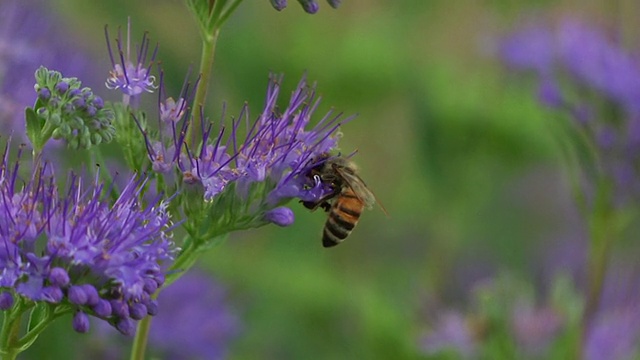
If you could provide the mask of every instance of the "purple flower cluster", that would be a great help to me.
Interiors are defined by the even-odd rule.
[[[303,7],[304,11],[310,14],[315,14],[319,9],[318,3],[314,0],[297,0],[301,5]],[[282,10],[287,7],[287,0],[270,0],[272,6],[278,11]],[[331,7],[336,8],[341,4],[341,0],[327,0],[327,1]]]
[[[252,123],[249,119],[249,109],[245,104],[238,119],[233,119],[229,129],[223,126],[215,134],[212,123],[202,128],[201,146],[187,146],[188,122],[183,99],[190,97],[185,90],[177,101],[170,99],[160,104],[161,119],[170,119],[160,126],[170,131],[161,132],[161,139],[155,140],[144,131],[150,161],[154,170],[163,174],[177,168],[185,185],[202,189],[205,202],[228,201],[222,194],[232,192],[230,196],[241,201],[230,201],[229,206],[221,206],[230,221],[243,217],[243,226],[248,226],[255,220],[273,222],[279,225],[289,225],[293,220],[293,214],[288,208],[275,208],[293,198],[309,201],[317,200],[330,190],[318,179],[310,179],[305,175],[320,155],[331,151],[337,147],[337,131],[341,124],[348,120],[341,121],[341,114],[334,115],[330,112],[308,130],[311,118],[320,101],[315,97],[315,87],[309,87],[304,77],[293,92],[288,105],[281,111],[276,104],[280,91],[280,79],[272,76],[268,85],[265,108]],[[180,114],[183,118],[181,124],[177,121],[181,117],[161,114]],[[242,122],[246,128],[240,136]]]
[[[5,0],[0,2],[0,72],[0,128],[17,136],[23,133],[24,125],[24,108],[33,105],[33,73],[40,66],[56,69],[67,75],[82,78],[85,83],[92,87],[100,84],[92,68],[93,62],[82,50],[73,35],[61,27],[46,9],[51,4],[30,0]]]
[[[578,130],[582,133],[595,153],[591,155],[595,164],[589,165],[597,169],[597,176],[588,175],[584,185],[586,195],[592,193],[594,188],[604,183],[608,187],[614,189],[614,200],[617,205],[640,197],[640,59],[606,36],[602,31],[574,20],[569,20],[560,24],[555,30],[545,24],[531,25],[513,34],[502,43],[501,54],[504,61],[514,69],[534,71],[539,80],[539,99],[551,108],[564,110],[571,115]]]
[[[3,290],[0,300],[3,309],[10,308],[16,296],[29,302],[46,302],[75,310],[73,329],[82,332],[88,331],[88,314],[106,320],[123,333],[133,333],[134,321],[157,312],[157,304],[151,297],[165,280],[161,264],[172,260],[174,250],[169,234],[171,223],[165,204],[157,198],[143,209],[138,200],[143,180],[131,179],[112,205],[102,198],[108,191],[97,179],[87,187],[80,177],[71,175],[66,192],[60,193],[48,164],[36,165],[36,169],[25,182],[19,177],[20,161],[10,164],[7,144],[0,168],[0,270],[0,286]]]

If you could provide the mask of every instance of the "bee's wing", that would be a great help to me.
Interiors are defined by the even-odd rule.
[[[355,173],[349,169],[343,168],[345,167],[335,166],[334,169],[345,182],[352,190],[355,194],[366,206],[366,207],[371,208],[376,202],[388,217],[388,213],[382,204],[378,200],[374,193],[368,188],[363,180]]]

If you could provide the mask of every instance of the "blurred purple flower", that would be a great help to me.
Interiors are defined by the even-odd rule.
[[[593,201],[593,192],[601,186],[612,187],[611,202],[613,206],[625,206],[640,198],[640,142],[634,140],[640,138],[640,126],[636,125],[640,110],[640,59],[597,28],[575,20],[565,20],[554,29],[547,24],[534,24],[516,32],[503,42],[500,55],[507,65],[517,70],[534,70],[539,76],[539,97],[542,103],[554,109],[566,110],[576,121],[579,131],[584,132],[584,139],[590,142],[597,154],[591,154],[594,164],[584,164],[584,185],[582,190],[588,200]]]
[[[446,312],[441,315],[432,331],[421,338],[420,345],[421,349],[425,354],[432,355],[448,351],[453,351],[465,359],[473,359],[476,355],[476,343],[467,318],[462,314],[455,312]]]
[[[174,250],[168,231],[172,225],[164,203],[158,197],[145,208],[140,207],[139,196],[143,181],[132,178],[112,205],[103,200],[104,185],[98,181],[99,175],[88,187],[80,177],[70,174],[67,192],[60,192],[48,164],[35,165],[36,170],[24,184],[18,175],[20,168],[20,153],[15,164],[9,162],[9,145],[6,146],[0,167],[0,242],[0,286],[30,301],[69,304],[78,311],[73,322],[75,330],[87,330],[86,314],[96,316],[115,324],[129,321],[129,311],[111,312],[102,300],[108,300],[115,306],[127,308],[140,304],[149,304],[155,288],[150,291],[143,285],[151,280],[161,286],[164,280],[161,264],[172,260]]]
[[[540,308],[535,308],[529,304],[521,303],[512,308],[511,320],[511,324],[516,342],[522,351],[531,356],[540,356],[544,354],[563,326],[564,320],[553,309],[548,307]]]
[[[592,326],[588,335],[584,349],[584,358],[587,360],[621,360],[637,358],[640,341],[640,309],[637,304],[627,308],[614,309],[603,313],[598,316]]]
[[[78,39],[62,29],[62,22],[53,17],[51,11],[47,11],[48,3],[29,0],[6,0],[0,2],[0,62],[0,128],[6,132],[24,135],[24,108],[34,104],[36,98],[33,88],[33,73],[41,66],[60,71],[69,76],[81,78],[86,85],[95,88],[99,83],[96,76],[94,63],[81,49]]]
[[[231,342],[240,332],[240,323],[229,307],[225,289],[206,275],[197,271],[190,271],[178,281],[162,291],[158,299],[160,313],[154,319],[150,334],[149,341],[152,348],[160,350],[166,358],[177,359],[197,358],[208,359],[220,359],[225,358]]]
[[[523,70],[532,70],[536,71],[541,75],[549,74],[554,66],[555,56],[555,52],[552,32],[545,26],[541,26],[534,24],[530,24],[512,34],[502,42],[500,49],[500,55],[506,63],[516,69]]]

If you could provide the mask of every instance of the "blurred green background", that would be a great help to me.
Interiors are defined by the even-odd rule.
[[[378,209],[366,213],[346,243],[328,250],[321,247],[320,236],[326,215],[292,204],[297,220],[290,228],[269,227],[233,234],[226,243],[210,252],[199,263],[229,288],[229,300],[244,323],[241,335],[231,345],[230,359],[385,359],[420,358],[418,338],[429,328],[428,312],[462,303],[473,281],[505,269],[535,278],[537,253],[543,253],[562,233],[579,234],[580,223],[573,214],[570,194],[563,179],[549,125],[554,116],[537,105],[532,84],[507,74],[494,55],[500,38],[527,16],[544,11],[552,16],[568,13],[600,14],[603,21],[616,21],[632,1],[607,2],[545,1],[507,1],[345,0],[337,11],[322,3],[318,15],[306,15],[294,0],[280,13],[271,8],[268,0],[246,0],[221,32],[207,114],[216,119],[225,101],[229,114],[236,114],[246,100],[255,116],[262,107],[269,72],[285,74],[283,95],[288,95],[303,74],[316,81],[323,100],[316,119],[332,107],[348,115],[358,113],[357,119],[343,127],[342,151],[347,154],[356,149],[362,176],[389,213],[388,218]],[[130,15],[136,40],[145,29],[160,46],[159,54],[172,94],[176,94],[189,67],[197,68],[200,48],[197,29],[182,1],[108,1],[56,0],[51,6],[80,40],[108,72],[103,26],[125,26]],[[62,351],[87,337],[51,329],[30,351]],[[68,322],[60,320],[55,329],[70,328]]]

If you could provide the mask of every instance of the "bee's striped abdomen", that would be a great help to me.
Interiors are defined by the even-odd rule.
[[[354,193],[350,188],[346,188],[335,200],[333,204],[324,228],[322,241],[324,247],[331,247],[336,245],[343,241],[351,232],[357,223],[364,207],[363,203]]]

